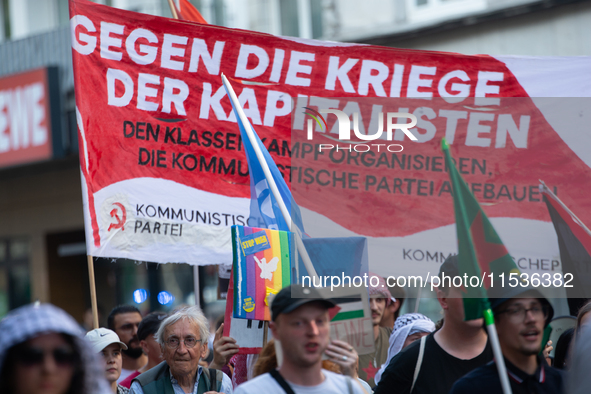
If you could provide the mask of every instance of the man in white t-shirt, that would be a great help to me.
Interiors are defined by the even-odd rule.
[[[315,393],[362,394],[366,393],[356,380],[322,369],[322,356],[329,344],[329,316],[328,309],[335,306],[334,302],[324,298],[313,288],[303,288],[299,285],[292,285],[281,290],[272,302],[270,327],[275,341],[280,342],[283,355],[283,361],[279,369],[260,376],[242,384],[235,389],[235,394],[287,393],[285,394]],[[297,293],[306,298],[292,298],[292,291]]]

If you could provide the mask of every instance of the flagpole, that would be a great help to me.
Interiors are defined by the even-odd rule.
[[[222,72],[222,81],[231,100],[239,118],[242,123],[264,173],[270,189],[278,204],[284,219],[290,230],[295,233],[296,247],[309,274],[318,281],[318,276],[305,247],[302,240],[299,228],[296,226],[292,226],[292,221],[291,216],[282,198],[266,161],[255,137],[255,135],[234,91],[224,74]]]
[[[96,290],[95,278],[94,271],[93,256],[87,254],[87,259],[89,275],[89,279],[91,298],[91,304],[93,319],[93,326],[95,329],[99,328],[98,309]]]
[[[541,192],[545,192],[551,197],[565,210],[566,210],[576,223],[580,225],[590,237],[591,235],[591,230],[585,226],[585,225],[567,206],[550,190],[542,180],[538,180],[541,184],[540,186]]]
[[[502,388],[504,394],[512,394],[507,372],[494,321],[494,316],[487,296],[482,287],[480,287],[481,295],[481,302],[484,307],[483,315],[485,323],[489,336],[490,341]],[[441,148],[445,156],[449,174],[452,181],[453,193],[458,202],[458,208],[463,211],[465,206],[462,193],[454,187],[464,181],[461,178],[457,180],[458,174],[454,171],[455,167],[449,152],[449,145],[444,137],[441,141]],[[469,257],[471,261],[478,262],[472,240],[472,236],[468,230],[466,235],[470,240],[468,247],[469,251]],[[463,227],[467,230],[471,227],[467,220],[467,215],[464,211],[460,216],[463,221]]]
[[[199,265],[194,265],[193,268],[193,277],[194,291],[194,295],[195,305],[201,308],[200,297],[199,273]],[[178,20],[179,17],[176,6],[172,0],[168,0],[168,2],[173,18]]]
[[[172,15],[174,19],[179,19],[178,13],[176,7],[173,2],[173,0],[168,0],[168,2]]]
[[[415,304],[414,313],[418,313],[418,312],[420,301],[422,294],[422,287],[419,287],[417,296]]]
[[[505,363],[500,346],[498,335],[494,321],[494,316],[490,306],[490,301],[486,298],[483,302],[485,306],[484,317],[485,322],[491,343],[496,364],[504,394],[512,394]]]

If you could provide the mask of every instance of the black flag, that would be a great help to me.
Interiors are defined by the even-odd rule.
[[[573,287],[566,287],[570,312],[571,314],[576,316],[581,305],[588,300],[591,292],[591,232],[545,185],[541,185],[541,190],[557,234],[564,278],[566,283],[570,278],[567,274],[572,274],[572,280],[567,284]]]

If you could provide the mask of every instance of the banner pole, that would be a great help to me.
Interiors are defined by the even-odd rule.
[[[179,17],[177,12],[176,7],[173,3],[173,0],[168,0],[168,2],[172,15],[174,19],[179,19]]]
[[[199,292],[200,294],[199,277],[199,265],[193,266],[194,284],[194,293],[195,305],[201,308],[200,299]],[[176,6],[172,0],[168,0],[168,2],[173,18],[178,20],[179,18]]]
[[[201,307],[199,293],[200,293],[199,278],[199,265],[193,266],[194,284],[194,293],[195,305]],[[168,2],[173,18],[178,20],[179,17],[176,6],[172,0],[168,0]]]
[[[268,341],[268,331],[269,323],[268,321],[264,321],[263,342],[263,347],[266,346],[266,345]]]
[[[295,235],[296,246],[304,264],[309,274],[313,277],[320,281],[302,240],[299,228],[292,225],[291,215],[286,206],[281,196],[274,179],[266,162],[262,152],[255,138],[255,135],[234,91],[224,74],[222,73],[221,77],[229,97],[232,102],[238,117],[242,123],[255,152],[258,160],[261,166],[270,189],[279,207],[283,217],[286,223],[290,229]]]
[[[194,264],[193,268],[194,280],[194,289],[195,305],[201,307],[200,303],[200,299],[199,292],[200,294],[199,275],[199,266]]]
[[[422,287],[419,287],[417,297],[416,299],[414,313],[418,313],[420,302],[420,301],[422,294]]]
[[[199,265],[193,266],[194,284],[194,294],[195,304],[201,308],[200,300],[199,271]],[[168,2],[173,18],[178,20],[179,17],[176,6],[172,0],[168,0]]]
[[[96,289],[94,271],[93,257],[91,255],[87,255],[89,278],[90,289],[91,297],[91,304],[93,316],[93,325],[95,329],[99,328],[98,309],[96,293]]]

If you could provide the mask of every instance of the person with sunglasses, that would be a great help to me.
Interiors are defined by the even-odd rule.
[[[186,393],[201,394],[208,392],[221,392],[227,394],[232,394],[232,384],[230,378],[220,370],[206,368],[199,365],[200,359],[206,355],[209,335],[209,323],[197,305],[183,308],[163,320],[156,334],[156,338],[162,350],[164,361],[153,368],[139,375],[132,381],[130,393],[135,394],[152,394],[167,393],[182,394]]]
[[[127,394],[129,389],[118,384],[117,381],[121,375],[122,363],[122,350],[127,350],[127,345],[121,341],[115,332],[106,328],[99,328],[90,331],[86,334],[85,338],[91,345],[94,352],[98,354],[102,354],[104,361],[105,377],[109,383],[113,394]]]
[[[495,316],[495,324],[506,367],[511,389],[513,394],[528,393],[542,394],[546,393],[559,394],[563,392],[563,381],[561,372],[549,366],[540,354],[545,327],[549,324],[554,314],[552,306],[544,296],[535,288],[518,286],[514,288],[507,289],[490,287],[489,295],[498,294],[498,298],[491,298],[490,302]],[[461,394],[478,392],[479,394],[502,393],[502,389],[495,360],[471,372],[456,382],[449,394]]]
[[[83,331],[75,320],[61,309],[49,304],[31,304],[16,309],[7,314],[0,322],[0,393],[17,394],[108,394],[110,391],[101,371],[98,358],[89,345],[83,338]]]

